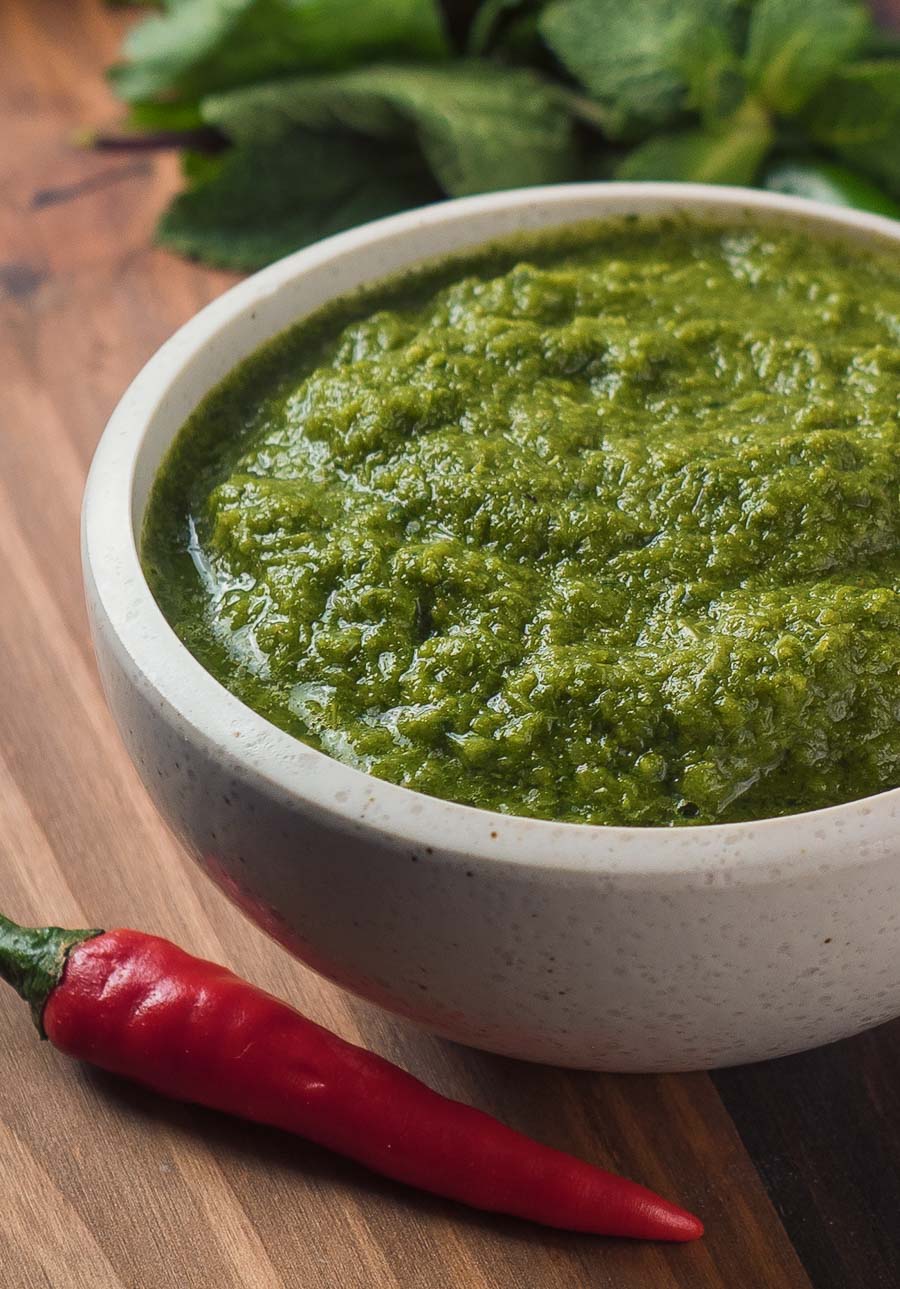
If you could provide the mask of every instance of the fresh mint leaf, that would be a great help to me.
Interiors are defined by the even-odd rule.
[[[489,52],[499,29],[504,19],[525,7],[527,0],[483,0],[472,21],[466,43],[467,52],[472,56],[480,56]]]
[[[659,136],[637,147],[618,167],[616,178],[633,180],[687,181],[726,184],[749,185],[755,181],[763,161],[772,143],[772,130],[767,115],[750,101],[716,131],[700,129]]]
[[[886,186],[894,195],[900,195],[900,59],[885,58],[850,64],[830,79],[808,104],[803,114],[803,120],[811,137],[850,164]]]
[[[163,95],[189,99],[276,76],[304,70],[332,70],[375,57],[442,58],[449,53],[436,0],[296,0],[176,0],[164,14],[148,18],[131,32],[123,46],[127,60],[109,73],[118,94],[130,103]]]
[[[859,172],[840,164],[802,158],[796,159],[783,159],[765,173],[762,184],[767,190],[841,206],[864,210],[894,218],[900,218],[900,205]]]
[[[526,69],[508,69],[470,60],[444,66],[373,66],[327,76],[313,76],[261,85],[204,100],[204,118],[240,144],[272,143],[298,127],[417,144],[434,177],[446,193],[456,195],[560,181],[572,176],[574,164],[569,116],[556,89]]]
[[[227,159],[226,154],[220,153],[211,154],[206,152],[187,150],[181,155],[181,166],[182,174],[192,187],[208,182],[219,174]]]
[[[507,65],[526,66],[546,70],[550,57],[539,31],[539,10],[526,8],[502,25],[494,40],[491,50],[491,57]]]
[[[204,162],[192,169],[199,182],[175,198],[157,227],[158,243],[180,253],[229,270],[253,270],[314,241],[375,218],[434,200],[441,195],[416,154],[344,134],[332,135],[295,131],[273,143],[236,147],[217,162]]]
[[[156,103],[151,101],[132,103],[128,115],[128,123],[132,128],[148,131],[179,131],[196,129],[204,125],[199,103],[191,102]]]
[[[859,51],[870,33],[871,23],[866,9],[856,0],[757,0],[751,12],[745,67],[748,81],[765,104],[775,112],[789,116],[798,112],[840,66]]]
[[[556,90],[528,70],[496,68],[474,61],[445,66],[377,66],[334,74],[277,81],[206,98],[202,104],[203,120],[226,134],[235,143],[230,153],[210,163],[191,163],[200,182],[176,199],[159,228],[160,241],[173,248],[231,268],[252,268],[338,229],[436,198],[442,191],[456,194],[548,182],[570,177],[574,171],[569,115]]]
[[[747,86],[739,55],[731,33],[726,27],[708,24],[689,41],[681,52],[679,66],[687,87],[686,106],[698,113],[705,127],[715,129],[736,112],[747,96]]]
[[[643,137],[658,127],[674,124],[687,106],[688,86],[684,63],[699,41],[709,41],[711,33],[720,33],[723,43],[730,40],[737,0],[644,0],[637,5],[615,0],[553,0],[542,15],[538,26],[545,41],[568,72],[609,108],[609,132],[620,138]]]
[[[864,58],[900,57],[900,31],[877,28],[873,28],[861,52]]]
[[[541,0],[484,0],[473,19],[466,43],[467,54],[474,57],[490,55],[505,63],[532,66],[544,66],[548,57],[539,33]]]

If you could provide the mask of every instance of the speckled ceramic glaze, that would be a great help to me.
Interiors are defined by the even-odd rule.
[[[509,1055],[595,1069],[647,1071],[700,1068],[777,1056],[848,1035],[900,1014],[900,789],[828,810],[754,823],[666,829],[595,827],[506,817],[426,797],[355,771],[298,742],[250,710],[211,677],[181,644],[156,607],[141,572],[135,541],[151,481],[171,438],[204,394],[256,346],[335,296],[417,262],[515,231],[626,212],[696,211],[708,217],[786,220],[844,237],[900,240],[900,223],[745,190],[686,185],[605,184],[502,193],[447,203],[368,225],[291,256],[229,291],[178,332],[145,367],[117,407],[97,450],[85,497],[83,539],[87,597],[101,675],[126,745],[161,812],[208,873],[252,918],[310,965],[346,987],[448,1037]]]

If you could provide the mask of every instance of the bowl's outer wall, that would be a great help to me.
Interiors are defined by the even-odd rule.
[[[235,758],[208,744],[135,671],[88,586],[101,679],[124,741],[158,809],[203,868],[248,915],[310,966],[354,992],[454,1040],[511,1056],[588,1069],[647,1071],[699,1069],[773,1057],[852,1034],[900,1013],[900,886],[897,845],[849,835],[840,827],[816,837],[824,870],[790,878],[791,854],[759,884],[736,883],[726,863],[690,878],[650,873],[627,878],[577,871],[504,865],[433,848],[430,853],[343,826],[300,798],[289,800]],[[832,864],[835,854],[855,844],[866,848],[868,858],[848,869]],[[318,758],[309,756],[309,774],[316,775]]]
[[[259,276],[258,306],[229,317],[223,300],[211,306],[209,331],[165,387],[148,395],[139,378],[118,409],[97,456],[85,503],[84,562],[89,615],[104,689],[128,749],[159,811],[209,874],[251,917],[311,966],[357,993],[453,1039],[512,1056],[592,1069],[649,1071],[702,1068],[772,1057],[846,1036],[900,1013],[900,792],[790,821],[709,829],[611,830],[551,826],[450,807],[357,775],[268,726],[204,674],[163,623],[136,564],[132,539],[161,453],[197,399],[258,343],[300,314],[298,286],[276,267]],[[674,202],[655,185],[644,202],[608,184],[601,189],[534,194],[475,199],[466,229],[435,245],[426,228],[392,239],[376,259],[372,277],[435,252],[527,227],[626,209],[692,205],[689,196]],[[360,250],[358,234],[347,255],[303,298],[307,309],[354,284]],[[714,213],[718,194],[694,190],[693,204]],[[205,707],[192,706],[191,686],[210,691]],[[518,838],[529,862],[513,862]],[[418,827],[430,845],[407,839]],[[806,204],[774,201],[776,211]]]

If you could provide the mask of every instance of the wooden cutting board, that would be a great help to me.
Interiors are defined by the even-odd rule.
[[[75,1065],[36,1040],[26,1010],[7,989],[0,993],[0,1284],[5,1289],[279,1289],[520,1289],[589,1286],[629,1289],[895,1289],[900,1285],[900,1023],[811,1055],[713,1076],[596,1076],[528,1066],[442,1043],[351,998],[298,965],[251,926],[193,869],[154,812],[116,736],[99,689],[83,613],[78,551],[78,513],[85,472],[106,417],[130,378],[163,339],[232,281],[151,248],[151,224],[178,180],[174,157],[82,153],[68,142],[75,127],[118,117],[101,77],[133,15],[105,10],[98,0],[1,0],[0,19],[0,908],[20,921],[139,926],[224,962],[349,1038],[369,1045],[451,1095],[477,1103],[527,1132],[648,1183],[704,1215],[709,1233],[700,1244],[679,1248],[570,1237],[476,1214],[385,1182],[300,1141],[162,1100]]]

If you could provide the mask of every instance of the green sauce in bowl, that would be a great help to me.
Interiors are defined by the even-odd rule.
[[[832,805],[900,785],[900,260],[766,224],[723,226],[673,219],[609,221],[500,242],[472,255],[444,260],[335,303],[247,358],[195,411],[164,462],[147,508],[142,555],[151,590],[181,639],[222,683],[274,723],[343,762],[434,796],[513,814],[596,824],[661,825],[739,821]]]

